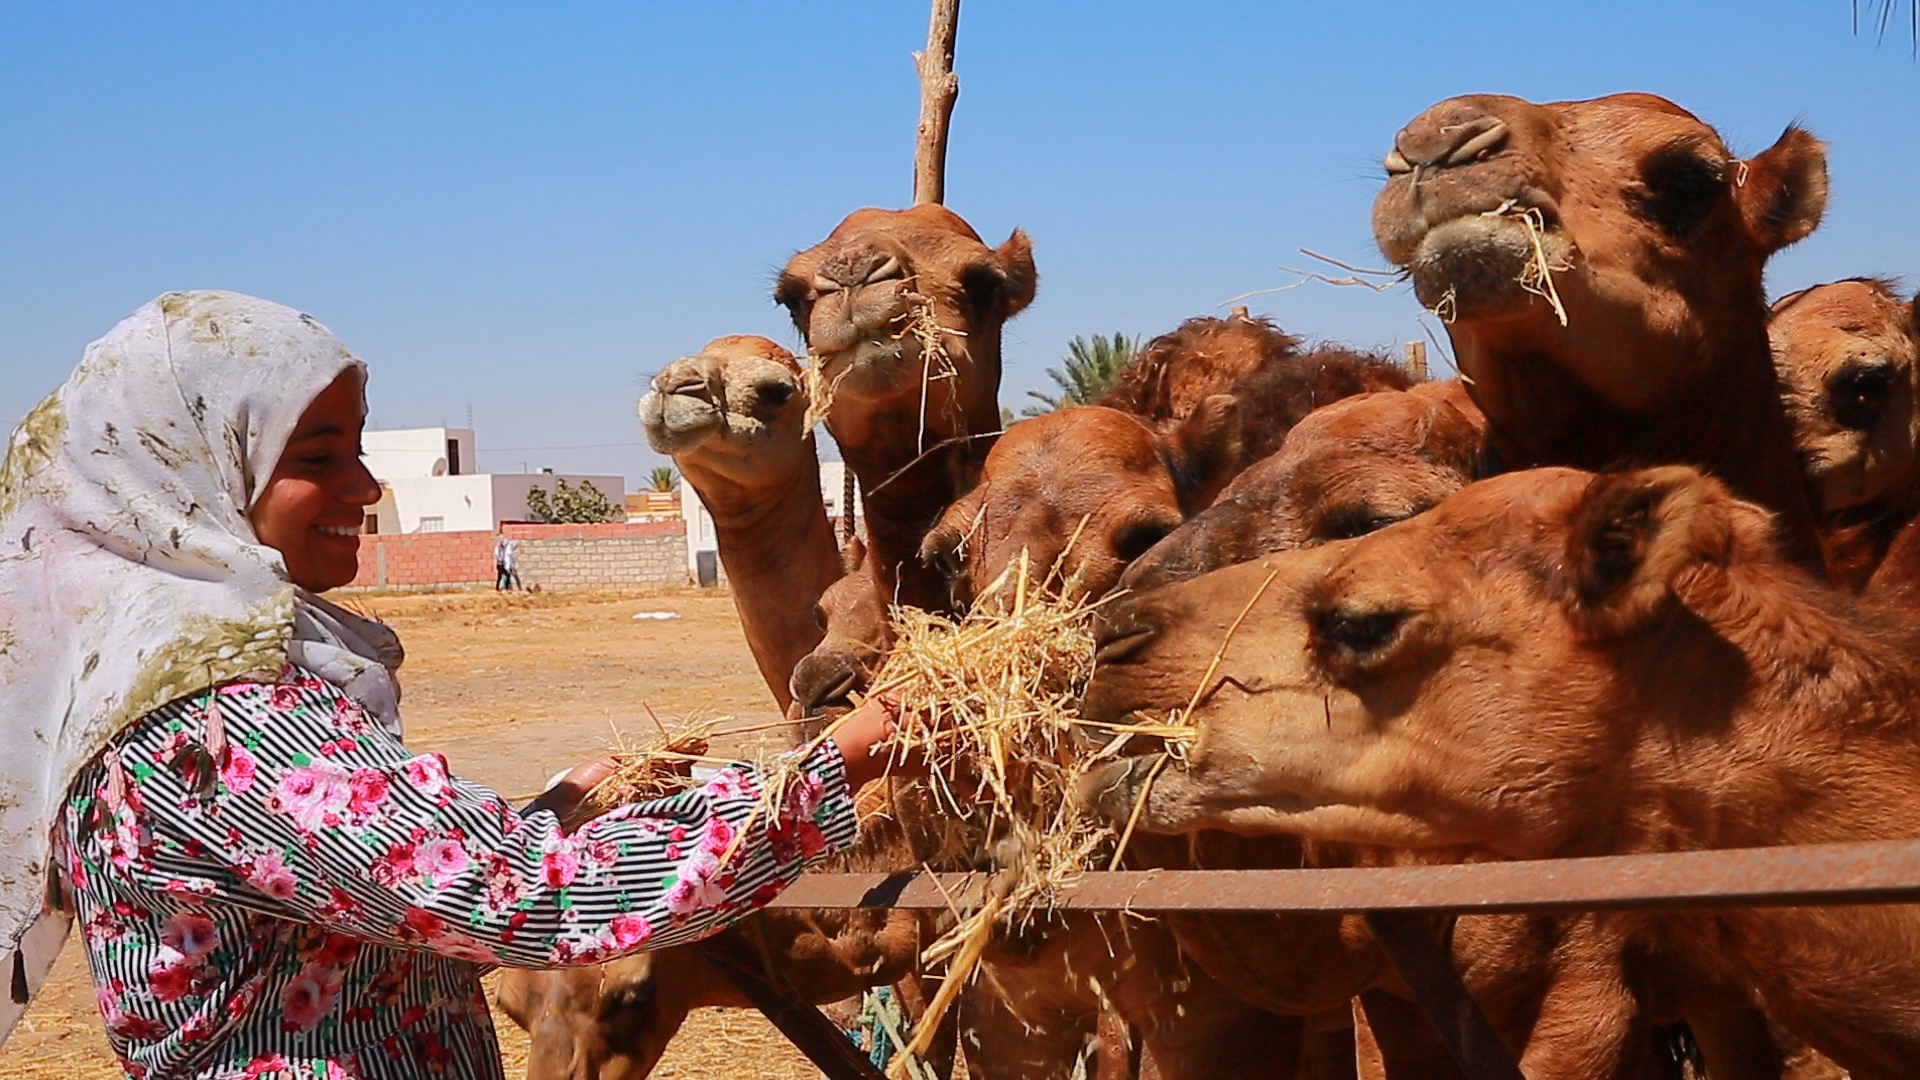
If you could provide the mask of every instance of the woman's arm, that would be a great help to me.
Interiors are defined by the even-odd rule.
[[[297,671],[281,684],[230,684],[210,696],[222,719],[230,755],[208,797],[199,797],[191,764],[204,737],[208,695],[163,708],[139,724],[117,749],[130,780],[124,814],[143,833],[123,871],[150,888],[213,895],[279,916],[331,924],[345,933],[490,963],[532,967],[592,963],[625,953],[698,939],[738,920],[774,896],[812,863],[851,844],[857,825],[839,751],[826,743],[803,763],[777,813],[760,811],[761,777],[748,765],[725,768],[699,788],[657,802],[620,808],[567,835],[549,810],[521,816],[491,791],[451,776],[439,754],[414,755],[330,685]]]

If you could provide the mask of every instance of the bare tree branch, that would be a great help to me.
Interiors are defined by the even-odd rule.
[[[951,115],[957,100],[959,85],[953,70],[960,0],[933,0],[927,49],[913,54],[921,85],[921,112],[917,133],[914,176],[914,203],[944,203],[944,176]]]

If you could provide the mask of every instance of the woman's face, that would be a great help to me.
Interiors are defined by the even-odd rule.
[[[358,568],[358,534],[366,508],[381,499],[380,486],[360,459],[364,404],[360,372],[349,369],[315,397],[300,418],[274,472],[256,498],[249,516],[259,541],[281,552],[290,580],[314,593],[342,586],[353,580]]]

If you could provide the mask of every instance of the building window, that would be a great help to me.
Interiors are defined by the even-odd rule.
[[[375,513],[367,513],[364,518],[362,532],[364,535],[373,535],[378,533],[378,515]]]
[[[444,531],[444,516],[424,516],[419,519],[419,523],[416,531],[424,533],[435,533]]]
[[[446,459],[448,463],[448,475],[461,475],[463,471],[459,455],[459,441],[454,438],[447,438],[446,443]]]

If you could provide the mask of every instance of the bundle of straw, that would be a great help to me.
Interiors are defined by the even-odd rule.
[[[694,787],[691,767],[700,763],[723,764],[729,763],[708,756],[713,736],[723,718],[690,722],[681,730],[671,733],[655,718],[661,738],[650,746],[636,747],[623,744],[612,755],[617,764],[616,770],[590,790],[582,800],[575,818],[589,820],[620,806],[666,798]]]

